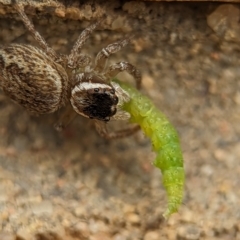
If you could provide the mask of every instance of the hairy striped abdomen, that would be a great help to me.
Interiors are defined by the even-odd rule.
[[[168,208],[164,213],[164,217],[167,217],[178,210],[183,198],[183,192],[185,177],[183,166],[183,159],[178,136],[177,132],[167,119],[164,114],[161,113],[146,96],[144,96],[139,92],[135,89],[125,84],[118,82],[123,89],[130,95],[131,100],[123,105],[123,109],[131,114],[130,122],[139,124],[145,135],[149,137],[152,141],[153,149],[157,155],[154,164],[157,167],[162,171],[163,180],[163,184],[166,189],[168,197]]]
[[[33,113],[40,114],[50,113],[55,111],[67,101],[68,77],[66,72],[63,67],[56,63],[44,53],[40,49],[27,45],[12,44],[10,46],[0,49],[0,88],[13,100],[23,106],[29,111]]]

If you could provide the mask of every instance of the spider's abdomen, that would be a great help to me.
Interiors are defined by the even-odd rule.
[[[54,112],[59,108],[64,105],[67,100],[68,78],[67,73],[61,65],[55,62],[43,52],[39,49],[28,45],[13,44],[0,50],[0,87],[10,98],[24,107],[29,111],[36,114],[42,114]]]

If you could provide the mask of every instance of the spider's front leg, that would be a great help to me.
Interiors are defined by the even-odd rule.
[[[120,62],[115,64],[114,64],[110,66],[104,74],[106,76],[110,79],[112,79],[118,74],[121,72],[125,71],[133,77],[136,83],[136,86],[139,90],[141,87],[141,83],[142,79],[140,71],[134,66],[131,64],[127,62]]]
[[[95,30],[97,26],[99,26],[103,19],[102,19],[91,25],[82,31],[75,43],[71,51],[71,52],[68,57],[68,67],[72,68],[76,67],[78,59],[78,56],[82,47],[86,41],[90,36],[94,30]]]
[[[97,72],[101,73],[104,71],[107,61],[107,60],[110,56],[110,55],[115,53],[119,51],[130,42],[131,38],[127,38],[122,40],[121,40],[117,42],[110,44],[106,47],[101,50],[97,55],[95,59],[95,65],[94,70]]]
[[[139,90],[141,87],[141,74],[137,68],[131,64],[127,62],[120,62],[112,65],[104,72],[106,65],[107,61],[111,54],[115,53],[119,51],[130,42],[131,38],[130,37],[125,39],[124,39],[109,45],[101,50],[97,55],[95,61],[95,65],[94,70],[97,72],[102,73],[102,71],[108,80],[109,78],[109,82],[119,73],[125,71],[131,75],[134,79],[136,83],[136,86]]]

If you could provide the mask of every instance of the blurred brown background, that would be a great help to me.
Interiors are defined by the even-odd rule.
[[[51,46],[60,53],[68,53],[80,32],[106,13],[107,18],[91,37],[85,46],[83,51],[94,57],[101,48],[130,34],[135,34],[134,42],[118,53],[111,57],[109,64],[122,60],[129,61],[140,69],[143,75],[143,90],[166,115],[179,132],[185,162],[186,178],[185,199],[179,213],[172,215],[168,221],[164,221],[161,215],[167,206],[166,193],[161,183],[161,173],[151,165],[155,155],[151,151],[150,141],[140,132],[131,137],[108,142],[97,135],[90,120],[79,117],[61,133],[57,133],[52,126],[60,113],[39,117],[31,116],[23,109],[10,101],[4,94],[0,92],[0,239],[87,239],[96,240],[101,239],[128,240],[132,239],[155,240],[173,239],[186,240],[205,239],[209,240],[222,239],[240,239],[240,169],[239,164],[240,150],[239,146],[240,126],[240,70],[239,5],[219,3],[167,3],[135,1],[82,1],[66,0],[58,4],[54,1],[29,1],[25,9],[36,28]],[[0,44],[21,43],[37,45],[9,3],[2,0],[0,4]],[[110,123],[112,128],[118,128],[122,123]],[[120,75],[120,79],[128,79],[128,75]]]

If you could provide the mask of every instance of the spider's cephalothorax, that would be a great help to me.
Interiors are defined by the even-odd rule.
[[[72,88],[70,101],[74,110],[79,114],[92,119],[96,119],[102,121],[109,121],[112,116],[116,114],[117,110],[118,98],[116,94],[115,90],[112,85],[106,83],[98,76],[94,75],[90,77],[91,81],[86,80],[88,79],[84,74],[80,75],[79,73],[78,78],[84,78],[80,81]]]
[[[103,136],[109,138],[113,138],[130,134],[137,129],[136,127],[110,134],[107,133],[105,123],[111,119],[125,119],[128,114],[122,113],[119,106],[128,99],[127,93],[122,90],[119,86],[115,86],[111,81],[119,72],[126,71],[136,79],[137,87],[140,87],[141,80],[141,76],[139,72],[134,66],[127,62],[120,62],[112,65],[106,68],[106,61],[110,55],[122,49],[125,45],[129,43],[130,38],[125,39],[109,45],[101,50],[96,56],[93,67],[89,57],[80,53],[82,47],[93,31],[100,23],[101,21],[89,26],[80,34],[69,55],[59,55],[52,49],[35,29],[33,25],[25,13],[24,8],[21,3],[15,3],[14,6],[23,22],[40,46],[41,49],[29,45],[13,44],[0,49],[0,88],[13,100],[23,106],[29,111],[36,114],[42,114],[54,112],[65,105],[68,105],[65,112],[56,125],[56,129],[61,129],[74,117],[76,113],[88,118],[94,119],[97,130]]]

